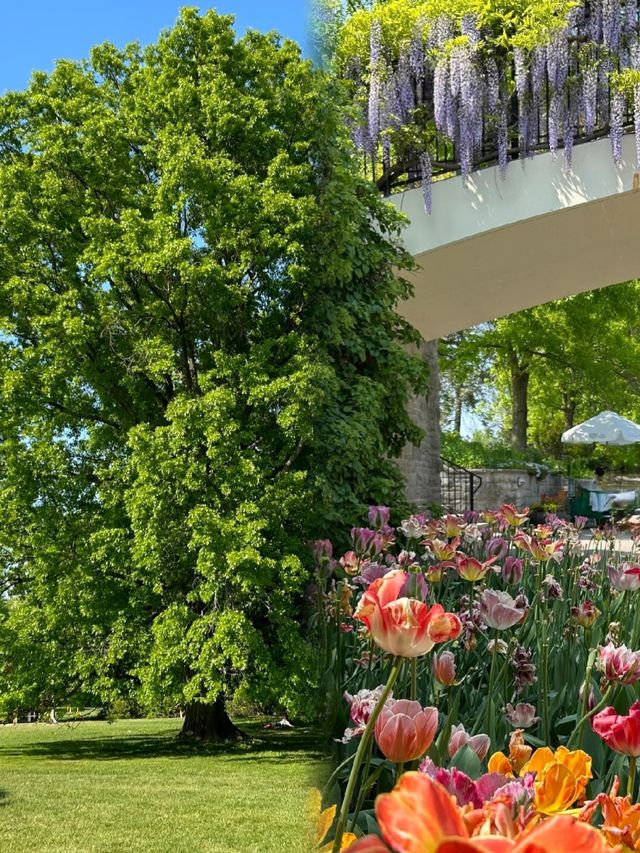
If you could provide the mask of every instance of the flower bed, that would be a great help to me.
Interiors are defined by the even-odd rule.
[[[411,853],[474,851],[640,850],[640,804],[636,804],[635,763],[640,751],[640,650],[639,565],[615,552],[611,531],[596,531],[588,552],[578,538],[582,519],[571,525],[555,516],[533,529],[526,513],[506,504],[499,511],[434,520],[416,515],[392,528],[387,507],[371,507],[368,527],[351,530],[352,548],[335,561],[330,541],[316,542],[317,582],[329,724],[338,754],[337,767],[324,792],[318,842],[327,850]]]

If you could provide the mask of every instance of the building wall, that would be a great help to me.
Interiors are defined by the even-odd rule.
[[[561,472],[552,472],[539,478],[534,474],[525,469],[491,469],[481,468],[472,470],[482,477],[482,484],[474,499],[474,509],[496,509],[504,503],[513,504],[517,507],[531,506],[541,502],[544,496],[549,497],[558,493],[566,484],[566,478]]]

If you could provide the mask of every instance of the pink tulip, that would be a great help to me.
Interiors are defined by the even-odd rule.
[[[388,525],[390,514],[390,508],[385,506],[369,506],[368,517],[369,522],[374,528],[379,530]]]
[[[432,744],[438,725],[438,710],[433,707],[422,708],[419,702],[404,699],[391,701],[386,703],[375,724],[374,733],[377,744],[387,758],[396,763],[403,763],[415,760],[423,755]]]
[[[504,630],[512,627],[523,620],[525,612],[516,606],[514,599],[506,592],[489,589],[485,589],[481,597],[479,610],[482,621],[488,626],[497,630]]]
[[[375,642],[387,652],[404,657],[417,657],[431,650],[435,644],[454,639],[460,635],[462,628],[460,620],[455,614],[446,612],[442,606],[437,604],[430,607],[422,601],[400,596],[403,587],[411,575],[401,570],[393,570],[370,585],[363,595],[354,616],[365,624]]]
[[[355,725],[346,729],[340,742],[347,743],[353,738],[363,734],[370,716],[374,709],[384,689],[384,686],[379,686],[372,690],[362,689],[353,695],[347,692],[344,693],[344,698],[350,706],[350,719]],[[392,699],[392,693],[389,698]]]
[[[463,723],[452,727],[448,745],[448,754],[451,759],[461,747],[465,745],[469,746],[477,755],[481,762],[485,758],[488,752],[491,742],[489,735],[485,734],[479,734],[472,736],[466,731]]]
[[[517,703],[515,707],[507,702],[505,715],[510,724],[515,728],[527,728],[531,726],[540,719],[536,714],[536,710],[534,706],[528,703]]]
[[[444,686],[450,686],[455,683],[456,677],[455,657],[452,651],[447,650],[438,654],[434,654],[432,660],[432,673],[435,680],[440,684]]]
[[[617,647],[610,641],[607,646],[599,648],[597,666],[604,674],[606,681],[630,684],[640,681],[640,651],[632,651],[624,645]]]
[[[503,564],[501,572],[502,578],[506,583],[519,584],[522,579],[524,564],[522,559],[511,556],[507,556]]]
[[[637,591],[640,587],[640,567],[632,565],[628,562],[624,562],[618,566],[608,565],[608,573],[610,584],[616,591]]]

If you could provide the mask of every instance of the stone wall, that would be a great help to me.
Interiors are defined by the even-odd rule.
[[[504,503],[513,504],[517,507],[531,506],[540,503],[545,495],[549,497],[558,493],[566,484],[566,476],[559,472],[548,473],[539,478],[534,474],[525,469],[491,469],[481,468],[472,470],[482,478],[482,484],[474,498],[474,509],[496,509]]]
[[[429,384],[427,396],[414,397],[409,401],[408,411],[413,421],[425,431],[425,437],[420,446],[406,445],[399,460],[399,466],[405,478],[407,499],[421,509],[430,503],[441,504],[442,498],[440,476],[440,458],[441,454],[440,433],[440,380],[438,360],[438,341],[429,341],[421,344],[420,352],[427,364],[429,371]]]

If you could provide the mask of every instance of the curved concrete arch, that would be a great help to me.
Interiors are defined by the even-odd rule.
[[[433,214],[425,212],[420,188],[390,196],[389,200],[410,218],[403,232],[404,243],[420,267],[408,276],[414,284],[414,297],[398,308],[428,341],[542,303],[640,277],[640,193],[634,187],[635,144],[632,135],[623,137],[623,161],[617,168],[612,161],[610,140],[606,138],[575,146],[571,172],[564,169],[564,154],[544,153],[522,162],[511,162],[504,180],[495,166],[473,173],[465,186],[460,176],[433,183]]]

